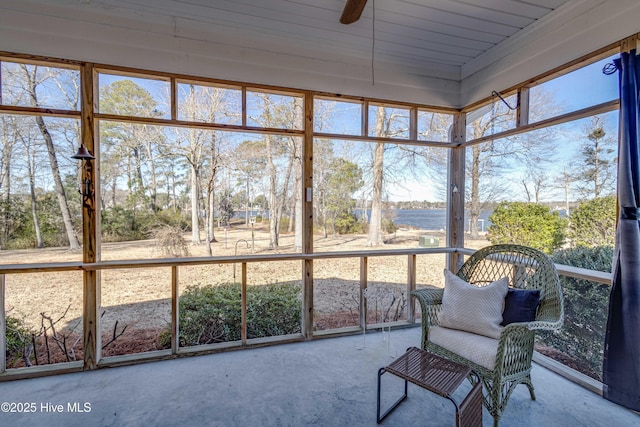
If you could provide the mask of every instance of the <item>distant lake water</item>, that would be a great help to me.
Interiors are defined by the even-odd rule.
[[[444,230],[446,226],[446,210],[442,209],[399,209],[389,212],[395,215],[392,219],[397,226],[409,226],[425,230]],[[488,218],[492,211],[482,211],[479,219],[478,228],[479,231],[486,231],[489,224]],[[469,225],[468,216],[465,216],[465,230],[469,230]],[[356,212],[356,216],[360,216],[360,212]]]
[[[444,230],[446,226],[446,210],[442,209],[399,209],[391,211],[387,211],[387,215],[390,214],[395,215],[392,219],[395,224],[400,227],[404,226],[408,226],[420,229],[436,231]],[[487,231],[488,226],[491,224],[488,219],[492,212],[489,209],[481,212],[478,222],[478,229],[480,232]],[[259,215],[263,215],[268,218],[268,211],[250,211],[249,215],[254,216]],[[236,211],[233,218],[245,218],[245,211]],[[468,212],[465,213],[465,230],[469,230],[469,225]],[[356,208],[355,213],[356,217],[360,218],[362,214],[362,210]],[[560,210],[559,213],[561,217],[565,216],[564,210]],[[368,213],[370,215],[370,209]]]
[[[405,225],[427,230],[444,230],[446,226],[446,210],[430,209],[400,209],[395,210],[396,216],[392,221],[399,226]],[[488,218],[492,211],[483,211],[480,215],[478,226],[478,231],[486,231],[489,224]],[[469,230],[469,223],[468,216],[465,215],[465,230]]]

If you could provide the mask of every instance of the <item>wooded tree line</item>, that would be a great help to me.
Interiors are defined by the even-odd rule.
[[[146,239],[153,228],[167,223],[190,231],[193,244],[216,242],[216,225],[225,225],[234,212],[244,210],[247,219],[254,210],[264,211],[269,221],[269,247],[278,248],[280,232],[294,232],[296,248],[301,248],[302,138],[285,132],[247,133],[214,130],[198,127],[175,127],[111,120],[100,120],[100,205],[104,241]],[[79,246],[81,210],[78,188],[79,164],[70,160],[79,143],[79,120],[7,114],[0,115],[2,149],[0,161],[0,246],[5,247]],[[323,235],[366,230],[370,246],[383,245],[383,215],[390,193],[408,179],[423,181],[444,198],[447,148],[376,142],[347,142],[316,138],[314,145],[314,225]],[[552,160],[555,150],[553,132],[534,132],[470,147],[467,157],[467,205],[470,213],[472,238],[477,236],[477,219],[484,204],[493,203],[506,193],[498,178],[512,162],[522,162],[527,167],[522,183],[529,201],[537,201],[554,180],[540,167]],[[2,62],[2,100],[3,104],[79,110],[79,76],[77,71],[40,66]],[[612,140],[601,117],[595,116],[586,131],[577,165],[565,177],[566,194],[578,191],[602,196],[612,189],[613,163]],[[98,111],[125,117],[164,118],[171,102],[169,91],[149,89],[136,78],[119,77],[100,85]],[[178,84],[179,120],[212,123],[242,123],[237,90],[189,83]],[[255,91],[249,94],[246,123],[267,129],[303,129],[303,97]],[[368,135],[383,138],[407,138],[411,124],[410,109],[370,104]],[[478,138],[508,127],[514,119],[514,112],[496,103],[491,112],[468,125],[468,139]],[[451,130],[451,114],[425,113],[419,127],[419,139],[444,140]],[[325,102],[314,112],[317,132],[335,133],[335,127],[340,125],[340,103]],[[553,104],[547,95],[531,102],[551,108]],[[358,207],[366,216],[358,219],[353,212]]]
[[[146,238],[151,227],[165,223],[190,229],[192,244],[216,242],[215,226],[228,220],[233,210],[259,208],[269,212],[270,247],[277,248],[281,231],[296,232],[296,246],[301,247],[301,198],[302,138],[282,133],[249,134],[226,132],[194,127],[183,128],[102,119],[100,123],[100,204],[102,219],[103,241]],[[69,160],[80,140],[78,120],[53,120],[37,116],[20,116],[2,114],[2,246],[7,247],[24,247],[67,244],[77,249],[81,214],[77,186],[80,166]],[[385,181],[396,179],[391,172],[401,165],[384,165],[384,151],[392,148],[390,144],[362,144],[371,159],[371,164],[360,165],[348,159],[349,153],[333,153],[333,141],[318,140],[315,149],[320,154],[315,162],[316,224],[325,234],[345,231],[344,222],[352,220],[355,194],[371,209],[370,241],[372,245],[382,244],[380,225]],[[36,107],[61,106],[60,98],[63,93],[67,98],[61,107],[78,110],[79,77],[76,72],[46,67],[3,63],[3,79],[4,103]],[[153,93],[134,79],[119,78],[99,87],[99,112],[127,117],[161,118],[169,101],[168,94]],[[227,89],[193,84],[180,84],[180,119],[196,122],[224,123],[240,114]],[[254,92],[246,121],[252,125],[269,129],[302,129],[303,101],[301,97]],[[395,111],[379,105],[375,118],[375,136],[389,137],[408,132],[409,110]],[[42,225],[44,217],[61,218],[47,225],[58,239],[43,238]],[[429,150],[407,150],[405,165]],[[58,208],[43,202],[53,194],[57,196]],[[60,231],[63,227],[66,232],[66,243]],[[48,102],[38,98],[42,93]]]

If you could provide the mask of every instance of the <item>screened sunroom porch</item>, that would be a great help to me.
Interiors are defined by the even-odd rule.
[[[287,74],[238,72],[235,64],[209,71],[199,43],[190,38],[196,64],[179,64],[176,52],[136,58],[135,51],[155,43],[140,37],[126,50],[95,8],[49,7],[50,14],[26,10],[33,2],[13,10],[7,6],[8,15],[46,24],[54,18],[69,23],[76,41],[63,50],[51,40],[37,45],[34,34],[56,32],[46,25],[28,30],[6,22],[4,41],[2,114],[23,154],[11,156],[12,187],[24,204],[22,216],[27,245],[39,246],[35,224],[61,204],[48,151],[47,132],[57,153],[62,187],[68,195],[69,222],[59,213],[41,227],[42,251],[3,243],[4,311],[8,317],[24,320],[35,344],[29,368],[5,362],[5,379],[96,368],[196,353],[311,339],[329,334],[360,333],[364,328],[377,329],[384,322],[395,326],[419,323],[419,314],[407,296],[416,286],[442,285],[441,268],[457,266],[467,249],[489,244],[487,208],[510,198],[541,204],[557,202],[550,210],[578,210],[579,201],[611,194],[612,178],[603,174],[593,189],[571,180],[566,171],[552,166],[580,157],[580,143],[559,154],[550,149],[571,139],[605,145],[617,133],[617,93],[609,91],[574,106],[548,100],[548,93],[564,87],[585,69],[600,84],[618,89],[615,76],[604,76],[600,69],[630,45],[626,37],[638,31],[630,25],[619,37],[595,36],[591,49],[581,47],[540,71],[528,71],[516,60],[514,78],[478,81],[492,69],[509,69],[504,62],[482,68],[480,59],[473,61],[477,71],[457,80],[434,75],[419,93],[408,89],[410,72],[393,76],[387,60],[371,67],[371,75],[328,83],[331,72]],[[213,276],[216,283],[237,284],[241,296],[237,302],[239,319],[231,333],[210,341],[180,342],[179,299],[191,285],[209,285]],[[300,305],[292,329],[254,335],[256,320],[250,306],[262,296],[251,291],[276,283],[289,283]],[[391,320],[361,298],[361,289],[377,285],[396,289],[397,295]],[[162,218],[160,224],[183,227],[182,240],[155,245],[162,237],[155,217],[180,212],[182,219]],[[601,294],[611,274],[560,266],[561,274],[590,279]],[[412,225],[404,214],[417,208],[423,211],[421,221],[434,209],[442,212],[437,226]],[[80,41],[82,13],[90,15],[96,39]],[[70,160],[81,141],[96,160]],[[123,19],[119,29],[154,34],[160,30],[136,26]],[[380,226],[378,233],[356,228],[364,221]],[[573,8],[597,15],[598,9],[574,2]],[[500,169],[517,168],[519,174],[485,174]],[[75,233],[83,251],[68,251]],[[630,16],[635,12],[631,3],[617,5]],[[574,93],[588,91],[594,84],[583,85],[571,89]],[[93,51],[89,47],[110,45],[120,49]],[[139,347],[124,342],[127,335],[135,336]],[[387,160],[377,175],[375,159]],[[543,175],[553,174],[554,185],[544,183]],[[558,42],[557,50],[567,49],[568,42]],[[597,366],[592,354],[580,355]],[[347,207],[337,203],[349,193]],[[570,6],[557,9],[570,17]],[[338,174],[351,180],[331,181]],[[361,58],[354,68],[366,69]],[[612,152],[603,160],[614,164]],[[528,157],[527,168],[516,165]],[[402,82],[395,91],[390,80]],[[353,216],[338,217],[347,209]],[[270,66],[263,57],[262,71]]]

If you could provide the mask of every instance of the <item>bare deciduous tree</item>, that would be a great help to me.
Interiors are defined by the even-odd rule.
[[[276,249],[279,245],[280,223],[290,197],[299,197],[292,188],[293,177],[296,167],[296,161],[301,162],[301,143],[299,138],[278,136],[266,133],[263,138],[265,148],[267,179],[269,183],[269,249]],[[301,128],[303,101],[298,97],[281,97],[277,95],[255,92],[255,99],[259,101],[259,113],[250,117],[252,121],[265,128],[280,128],[297,129]]]
[[[40,248],[44,247],[44,243],[41,230],[40,223],[38,216],[38,210],[36,198],[35,178],[36,160],[36,148],[32,137],[28,128],[18,132],[19,137],[22,142],[25,152],[25,162],[27,166],[27,173],[29,184],[29,190],[31,206],[31,211],[34,225],[34,229],[36,240],[36,247]]]
[[[79,249],[80,245],[73,226],[71,214],[59,167],[56,146],[51,133],[43,117],[41,116],[35,116],[36,123],[46,146],[52,175],[55,187],[55,190],[68,240],[70,249]],[[40,73],[40,67],[36,66],[31,67],[21,63],[20,67],[24,77],[25,86],[24,88],[27,92],[32,106],[37,107],[41,106],[38,99],[38,94],[37,87],[45,81],[52,78],[52,71],[46,68],[42,69],[42,73]]]
[[[508,192],[507,183],[497,179],[506,168],[512,170],[516,167],[535,168],[540,169],[542,164],[553,161],[555,153],[553,130],[547,129],[531,133],[527,133],[473,145],[468,149],[466,170],[468,186],[466,196],[471,239],[479,239],[478,221],[483,210],[500,195]],[[467,140],[478,139],[513,127],[515,123],[515,111],[499,99],[495,99],[489,110],[482,116],[467,124]],[[542,114],[547,117],[559,109],[551,94],[541,90],[535,92],[530,99],[530,122],[536,121]],[[538,180],[538,198],[544,189],[545,180]],[[515,96],[509,102],[515,104]],[[534,191],[529,183],[530,191]]]

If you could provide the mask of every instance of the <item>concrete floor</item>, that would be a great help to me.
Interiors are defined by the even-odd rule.
[[[7,413],[0,410],[0,426],[10,427],[29,426],[307,426],[375,426],[377,370],[393,361],[388,353],[402,354],[408,346],[420,346],[420,328],[392,331],[390,352],[380,333],[367,333],[364,350],[362,336],[335,338],[201,356],[43,378],[0,383],[0,402],[35,403],[36,413]],[[526,386],[521,386],[514,392],[501,422],[501,426],[640,426],[639,416],[535,364],[532,375],[538,399],[531,402]],[[381,424],[387,426],[455,426],[452,402],[409,384],[409,397]],[[403,380],[386,373],[383,377],[383,407],[400,395]],[[492,425],[492,419],[485,409],[483,420],[486,426]],[[69,403],[86,412],[69,412]],[[56,406],[62,404],[62,412],[51,412]],[[469,386],[465,382],[460,390],[463,394]]]

